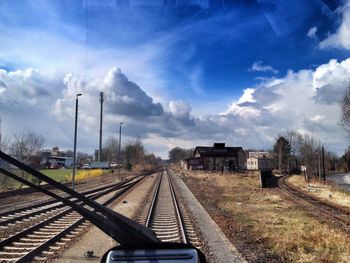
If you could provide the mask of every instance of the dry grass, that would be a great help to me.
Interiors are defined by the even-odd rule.
[[[205,188],[211,189],[215,188],[215,192],[220,196],[216,205],[216,210],[224,214],[228,214],[233,223],[251,234],[258,241],[266,244],[269,249],[280,256],[288,262],[350,262],[350,237],[341,231],[324,224],[306,211],[300,208],[294,204],[284,199],[276,189],[269,189],[259,190],[258,178],[257,175],[225,175],[198,173],[186,173],[185,181],[192,182],[188,185],[196,185],[197,190],[192,187],[193,192],[205,191]],[[226,235],[230,236],[232,235],[225,230]]]
[[[299,188],[300,189],[309,193],[323,200],[326,200],[345,207],[350,207],[350,195],[341,190],[337,189],[333,186],[328,184],[324,184],[317,181],[313,181],[309,183],[305,182],[303,176],[293,175],[287,179],[288,183]]]

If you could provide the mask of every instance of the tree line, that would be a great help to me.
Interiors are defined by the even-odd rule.
[[[41,157],[40,152],[42,150],[48,136],[28,130],[21,133],[14,133],[11,137],[5,136],[7,137],[0,136],[0,150],[14,157],[24,163],[36,169],[43,168],[35,166],[33,159]],[[147,153],[141,140],[137,139],[137,140],[128,141],[121,149],[120,160],[124,167],[132,168],[136,165],[141,165],[146,164],[155,166],[160,165],[162,161],[161,158],[156,156],[152,153]],[[101,154],[101,161],[114,162],[119,162],[119,141],[113,137],[109,137],[104,142]],[[86,163],[90,163],[94,159],[93,155],[82,152],[77,152],[76,161],[77,167],[82,166]],[[0,173],[0,188],[5,188],[12,185],[13,181]],[[14,171],[24,178],[34,183],[39,184],[36,178],[24,172]],[[73,157],[73,151],[68,149],[65,153],[65,157]],[[0,165],[6,166],[6,164],[0,161]],[[58,147],[53,147],[56,148],[58,151]]]

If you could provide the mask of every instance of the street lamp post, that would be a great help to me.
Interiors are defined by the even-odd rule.
[[[123,122],[120,123],[119,132],[119,143],[118,158],[118,172],[120,175],[121,165],[121,129]]]
[[[72,183],[72,189],[75,190],[75,184],[76,166],[76,153],[77,135],[77,129],[78,111],[78,97],[82,95],[83,94],[76,94],[76,102],[75,119],[75,123],[74,140],[74,145],[73,162],[73,166]]]

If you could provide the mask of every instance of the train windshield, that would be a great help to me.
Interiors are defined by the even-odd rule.
[[[350,124],[350,0],[279,1],[275,0],[61,0],[0,0],[0,262],[148,262],[279,262],[348,262],[350,255],[348,231],[350,208],[350,147],[348,142]]]

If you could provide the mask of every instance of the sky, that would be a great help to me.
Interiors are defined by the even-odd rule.
[[[341,154],[350,143],[349,136],[340,126],[340,103],[346,87],[350,85],[350,0],[315,0],[303,1],[251,0],[112,0],[108,1],[78,0],[0,0],[0,110],[2,133],[8,137],[31,130],[46,135],[45,149],[58,146],[62,149],[73,149],[75,95],[79,92],[78,151],[92,153],[99,146],[99,92],[105,92],[103,138],[118,137],[119,123],[123,122],[123,144],[138,138],[144,143],[147,151],[167,159],[169,149],[177,146],[188,148],[220,142],[245,148],[271,149],[278,133],[286,129],[292,129],[318,137],[328,150]]]

